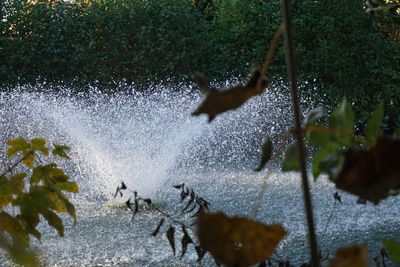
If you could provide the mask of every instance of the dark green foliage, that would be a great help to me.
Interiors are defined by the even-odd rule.
[[[40,81],[80,84],[93,83],[99,85],[122,82],[142,84],[188,80],[192,72],[200,71],[212,80],[223,80],[233,76],[244,78],[251,61],[262,61],[266,48],[281,20],[280,1],[252,0],[225,0],[203,1],[177,0],[98,0],[78,1],[74,4],[53,0],[41,0],[37,5],[27,4],[27,0],[17,1],[0,1],[0,84],[33,83]],[[392,41],[398,37],[387,33],[399,28],[400,20],[398,15],[375,17],[366,13],[363,7],[364,1],[307,1],[295,1],[293,7],[298,71],[304,94],[308,94],[315,99],[330,107],[337,103],[345,96],[354,106],[358,123],[362,128],[374,106],[382,100],[385,107],[384,130],[391,131],[400,124],[398,112],[400,105],[399,81],[400,75],[400,42]],[[279,79],[285,75],[285,64],[281,44],[271,65],[270,77]]]
[[[292,143],[294,144],[289,145],[285,152],[283,161],[282,162],[282,171],[286,172],[289,171],[300,171],[300,163],[299,159],[300,159],[299,151],[299,147],[297,143]]]
[[[303,79],[310,81],[310,86],[317,86],[317,90],[311,92],[326,105],[331,106],[332,100],[346,97],[354,106],[355,112],[364,122],[375,105],[382,99],[389,118],[399,124],[398,109],[400,102],[399,86],[400,68],[399,62],[400,42],[391,41],[392,37],[385,34],[385,30],[392,27],[398,29],[400,20],[397,15],[397,24],[389,23],[385,19],[368,15],[363,8],[364,1],[352,1],[341,0],[337,1],[296,1],[296,26],[295,30],[299,63],[299,72]]]
[[[262,170],[266,164],[270,159],[272,155],[272,141],[270,137],[268,136],[266,136],[263,141],[263,143],[261,147],[261,157],[259,165],[254,171],[258,172]]]
[[[385,239],[382,241],[384,246],[388,252],[390,259],[394,262],[398,264],[400,264],[400,242],[388,239]]]
[[[327,174],[330,180],[335,183],[338,188],[351,193],[361,198],[361,199],[370,201],[375,204],[391,195],[398,194],[399,176],[398,154],[400,153],[400,141],[396,135],[384,135],[381,126],[384,112],[382,102],[378,105],[374,112],[372,112],[362,135],[354,133],[355,126],[354,121],[355,117],[351,106],[345,99],[333,112],[330,116],[328,126],[315,123],[306,124],[303,130],[306,134],[307,141],[309,145],[315,146],[317,150],[312,160],[312,171],[315,180],[322,173]],[[285,153],[285,159],[282,165],[283,170],[290,160],[291,150],[287,149]]]
[[[34,5],[21,1],[14,1],[10,4],[2,2],[1,9],[6,20],[1,25],[3,34],[0,40],[0,49],[1,65],[0,70],[2,82],[16,82],[20,78],[27,82],[43,79],[50,81],[72,81],[76,79],[84,81],[101,81],[122,80],[142,82],[157,81],[170,78],[180,79],[195,70],[202,70],[206,59],[206,54],[210,50],[207,33],[207,26],[200,12],[194,9],[187,0],[130,0],[78,1],[77,5],[61,1],[47,0]]]

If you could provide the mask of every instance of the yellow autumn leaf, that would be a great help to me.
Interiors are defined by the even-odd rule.
[[[23,152],[29,150],[30,146],[29,144],[24,138],[20,137],[19,138],[13,139],[6,142],[6,143],[9,147],[9,149],[7,151],[7,156],[10,157],[19,152]]]
[[[334,259],[330,262],[329,267],[368,267],[367,247],[363,245],[352,245],[354,246],[344,247],[346,248],[341,248],[337,251]]]
[[[30,168],[33,168],[34,166],[35,155],[32,151],[32,153],[27,154],[24,159],[23,162],[24,164]]]
[[[68,182],[58,182],[56,185],[56,187],[60,190],[74,193],[78,193],[79,189],[78,185],[74,182],[70,182],[66,181]]]
[[[247,218],[235,217],[229,217],[222,213],[203,213],[198,216],[197,223],[197,234],[201,247],[212,254],[215,259],[226,266],[234,266],[241,267],[253,265],[263,261],[270,257],[276,247],[286,234],[282,226],[277,224],[271,225],[265,225]]]

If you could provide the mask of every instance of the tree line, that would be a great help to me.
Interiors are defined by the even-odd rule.
[[[252,61],[262,62],[268,42],[281,22],[280,1],[254,0],[99,0],[64,1],[56,0],[24,0],[20,1],[1,1],[0,6],[0,81],[3,86],[39,82],[61,82],[81,85],[93,82],[108,86],[113,83],[134,83],[146,86],[152,83],[189,81],[192,73],[201,72],[214,81],[221,81],[234,77],[244,78]],[[354,103],[362,121],[380,100],[384,100],[387,116],[385,123],[400,125],[400,119],[397,111],[400,104],[399,84],[400,72],[400,43],[396,32],[399,28],[400,20],[396,9],[380,9],[376,12],[367,12],[369,7],[364,0],[352,1],[305,1],[293,1],[293,9],[298,67],[303,92],[324,103],[336,103],[344,96]],[[271,76],[278,80],[285,74],[285,61],[281,44],[271,68]]]

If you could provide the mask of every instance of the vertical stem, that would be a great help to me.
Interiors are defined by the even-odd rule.
[[[305,208],[308,227],[308,232],[311,255],[311,262],[312,266],[316,267],[320,266],[318,254],[318,248],[314,225],[312,204],[308,180],[307,174],[305,149],[303,139],[303,135],[301,129],[300,111],[296,77],[296,66],[293,41],[291,19],[289,11],[289,4],[288,0],[282,0],[283,16],[285,27],[285,48],[287,72],[288,79],[291,92],[296,130],[296,135],[299,148],[299,155],[302,179],[302,184]]]

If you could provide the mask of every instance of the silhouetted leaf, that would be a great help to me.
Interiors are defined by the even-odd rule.
[[[183,214],[190,206],[190,205],[194,203],[194,198],[191,198],[186,205],[182,210]]]
[[[202,249],[201,246],[195,246],[195,249],[198,257],[197,261],[200,262],[201,262],[201,261],[205,255],[206,254],[206,250]]]
[[[375,145],[377,138],[382,135],[382,131],[380,127],[381,126],[384,114],[384,109],[383,102],[380,102],[374,111],[371,115],[371,117],[368,122],[364,132],[365,138],[369,146],[371,146]]]
[[[295,143],[288,146],[284,154],[284,158],[282,162],[282,171],[286,172],[289,171],[300,171],[299,154],[299,148],[297,143]]]
[[[121,197],[123,196],[123,195],[121,191],[120,192],[120,187],[118,186],[114,195],[114,197],[115,199],[118,194],[119,192]]]
[[[174,185],[173,187],[177,189],[181,189],[184,185],[184,183],[183,183],[179,185]]]
[[[400,242],[388,239],[383,239],[382,241],[384,246],[387,251],[389,255],[389,258],[394,262],[398,264],[400,264]]]
[[[258,172],[262,170],[267,162],[270,160],[272,153],[272,139],[271,141],[270,137],[266,136],[263,141],[262,147],[261,150],[261,159],[259,165],[254,171],[256,171]]]
[[[397,189],[400,185],[400,166],[399,162],[400,148],[400,140],[393,139],[384,136],[379,138],[375,146],[368,151],[351,149],[344,153],[345,161],[341,170],[337,177],[334,181],[337,187],[376,204],[381,200],[390,195],[391,191]]]
[[[173,251],[174,256],[175,254],[175,241],[174,237],[175,229],[174,227],[170,226],[166,233],[167,237],[168,240],[171,247]]]
[[[143,201],[149,205],[153,204],[152,203],[152,200],[149,198],[145,198],[147,199],[142,199]]]
[[[193,205],[192,208],[191,207],[188,211],[187,209],[187,213],[191,213],[192,212],[196,209],[197,205]]]
[[[187,188],[183,187],[182,188],[180,196],[180,201],[183,202],[183,201],[189,194],[189,190]]]
[[[217,213],[213,214],[207,213],[198,214],[197,225],[197,235],[202,248],[210,252],[217,261],[227,266],[249,266],[265,260],[270,257],[273,251],[286,234],[282,226],[278,225],[272,225],[268,226],[246,218],[234,217],[228,217],[222,213]]]
[[[336,255],[334,259],[330,262],[329,267],[364,267],[368,267],[367,247],[365,246],[358,245],[355,245],[347,247],[343,248],[340,248],[336,253]]]
[[[163,224],[164,224],[165,220],[163,217],[158,224],[156,228],[151,234],[152,236],[156,236],[158,233]]]
[[[335,192],[333,195],[333,196],[336,202],[337,201],[340,203],[342,203],[341,196],[337,193],[339,192]]]
[[[134,211],[133,216],[135,216],[138,211],[139,207],[138,199],[137,194],[137,193],[135,190],[134,195]]]
[[[256,87],[257,83],[260,76],[260,70],[255,70],[252,74],[247,84],[243,86],[237,86],[225,89],[226,90],[218,90],[208,87],[208,83],[204,82],[205,78],[203,77],[195,76],[194,79],[199,85],[201,91],[206,92],[206,97],[202,104],[191,114],[195,116],[202,114],[208,114],[209,119],[208,120],[210,123],[215,117],[215,116],[221,113],[238,108],[243,104],[250,98],[258,95],[264,92],[264,90],[267,84],[266,80],[263,80],[262,85],[258,91]]]
[[[121,183],[120,189],[122,190],[126,190],[127,188],[127,187],[123,181]]]
[[[181,259],[184,256],[187,250],[187,246],[189,243],[193,243],[193,241],[190,237],[187,231],[185,226],[183,224],[182,227],[183,236],[181,240],[181,244],[182,248]]]
[[[199,205],[203,206],[205,209],[205,210],[209,210],[209,207],[210,203],[204,199],[200,197],[197,199],[203,203]]]
[[[134,208],[132,206],[130,201],[131,199],[130,197],[125,203],[129,209],[133,212],[134,212]]]

